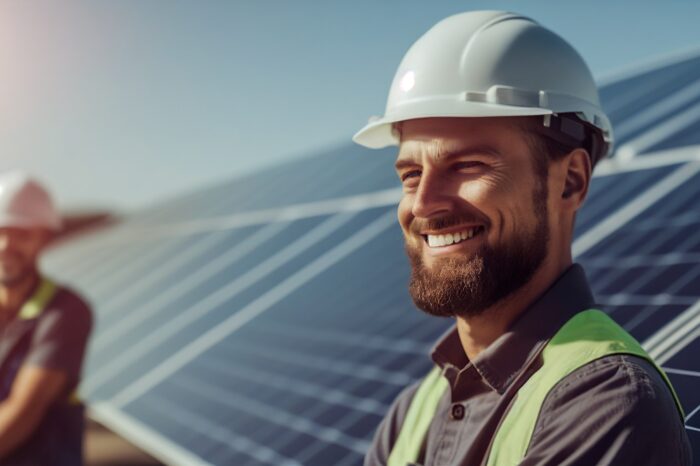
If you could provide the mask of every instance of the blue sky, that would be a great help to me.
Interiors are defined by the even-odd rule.
[[[527,14],[563,36],[579,50],[597,78],[658,55],[700,48],[699,1],[501,1],[356,0],[352,1],[189,1],[167,0],[61,1],[7,0],[0,3],[0,169],[23,168],[33,172],[50,187],[62,208],[134,209],[267,166],[345,143],[370,115],[382,113],[389,83],[404,52],[427,29],[445,16],[470,9],[505,9]]]

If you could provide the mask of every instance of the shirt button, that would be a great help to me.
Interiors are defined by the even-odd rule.
[[[455,404],[452,406],[451,413],[451,419],[456,420],[460,420],[464,418],[465,413],[465,409],[463,405],[459,404]]]

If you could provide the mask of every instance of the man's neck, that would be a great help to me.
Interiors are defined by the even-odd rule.
[[[13,318],[17,312],[27,300],[36,287],[39,281],[39,273],[35,270],[18,282],[11,285],[0,285],[0,315],[6,320]]]
[[[530,307],[560,276],[572,264],[571,260],[555,265],[543,263],[530,281],[512,294],[476,316],[462,317],[457,317],[457,328],[464,351],[471,362],[485,349],[498,338],[505,333],[513,321]]]

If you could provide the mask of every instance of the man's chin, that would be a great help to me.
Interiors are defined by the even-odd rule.
[[[31,272],[26,270],[22,270],[3,268],[0,267],[0,285],[8,287],[15,286],[21,283],[28,277],[31,275]]]

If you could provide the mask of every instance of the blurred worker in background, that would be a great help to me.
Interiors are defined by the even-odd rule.
[[[583,59],[566,41],[527,17],[500,11],[477,11],[452,16],[438,23],[413,45],[400,64],[391,87],[384,117],[372,121],[355,136],[355,141],[371,148],[399,145],[396,169],[404,190],[397,212],[412,270],[409,289],[416,306],[433,316],[455,318],[455,324],[437,343],[431,355],[435,365],[426,377],[401,392],[379,427],[365,461],[366,466],[446,465],[493,466],[538,465],[689,465],[691,456],[680,404],[666,376],[639,344],[596,306],[582,266],[573,263],[571,247],[576,214],[586,198],[595,164],[609,152],[613,138],[611,125],[600,105],[596,85]]]
[[[80,376],[84,352],[91,328],[91,310],[79,296],[42,275],[38,268],[39,255],[55,231],[61,227],[61,219],[49,195],[42,186],[22,172],[0,173],[0,466],[82,466],[83,407],[75,392]]]

